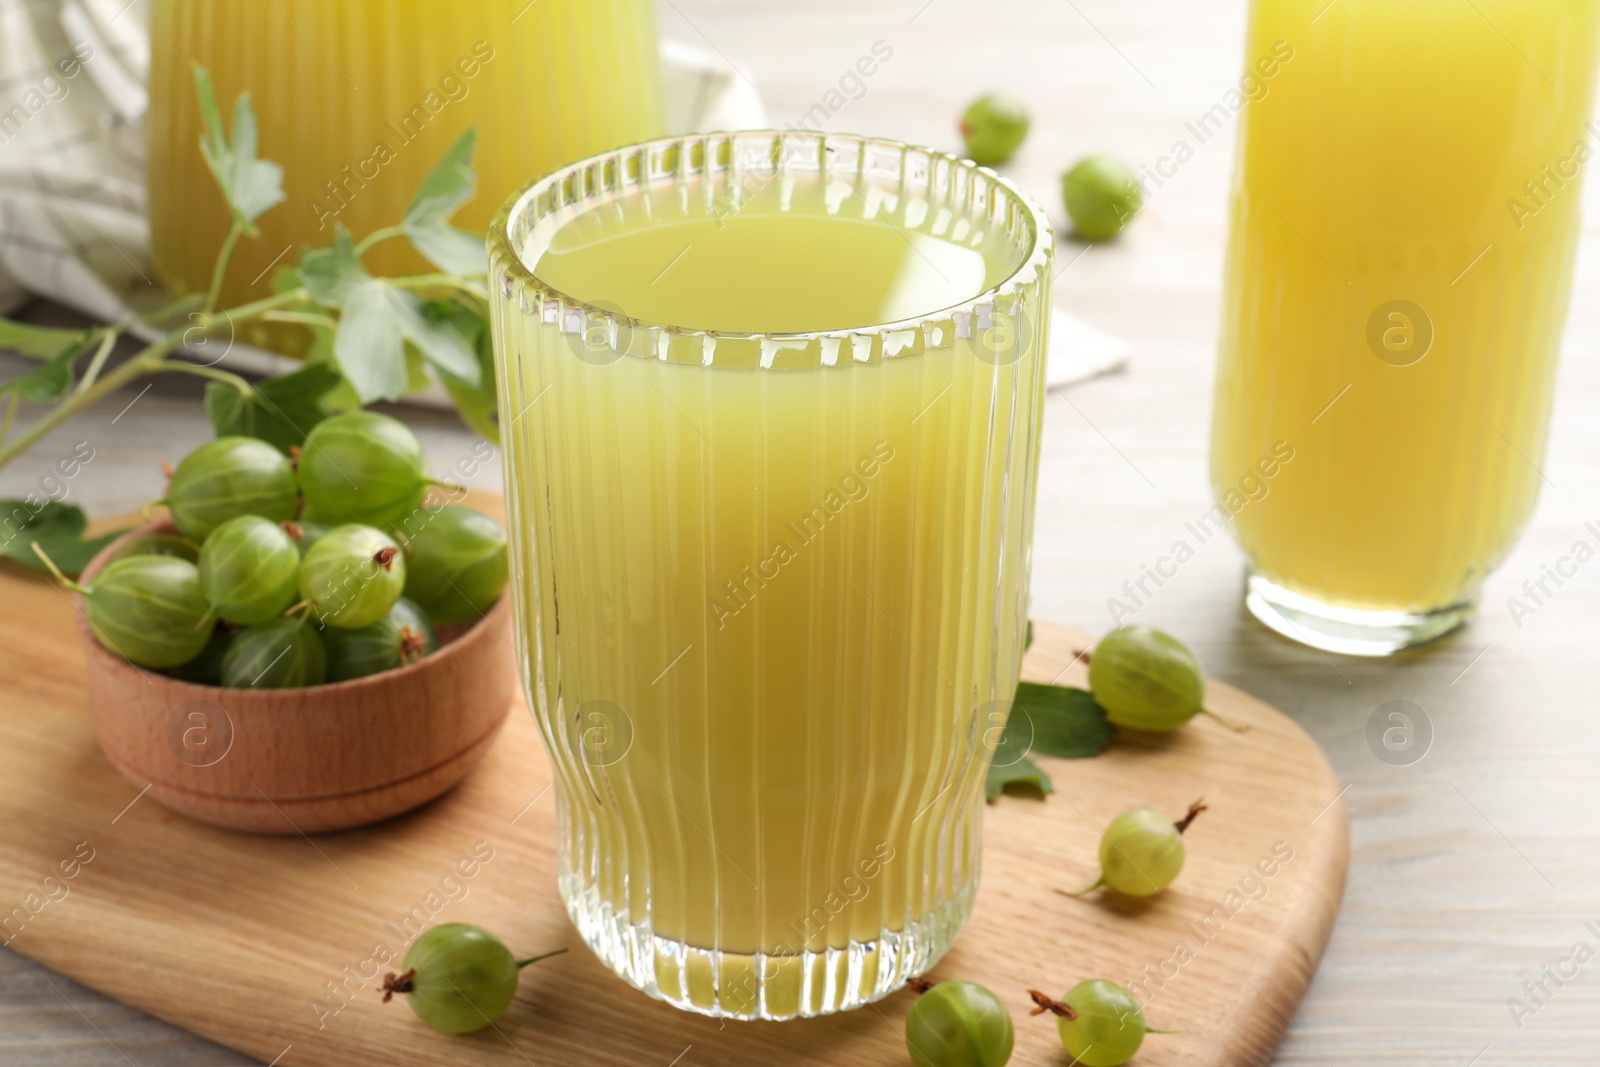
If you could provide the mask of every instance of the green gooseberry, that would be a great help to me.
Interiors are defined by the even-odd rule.
[[[1002,1067],[1011,1058],[1014,1042],[1014,1028],[1009,1012],[995,994],[981,985],[965,981],[948,981],[926,987],[906,1018],[905,1035],[908,1051],[915,1067]]]
[[[445,625],[481,617],[498,599],[506,586],[508,571],[506,531],[491,518],[469,508],[447,504],[435,510],[424,511],[420,527],[408,537],[405,595],[426,610],[437,625]]]
[[[107,562],[143,555],[169,556],[195,563],[199,557],[199,546],[185,537],[174,534],[147,534],[132,538],[117,549]]]
[[[326,658],[321,640],[311,625],[299,618],[276,618],[271,621],[248,627],[235,634],[225,654],[222,665],[222,685],[229,688],[281,689],[320,685],[326,677]]]
[[[295,601],[301,557],[292,539],[281,525],[255,515],[238,516],[216,527],[201,549],[198,566],[203,593],[221,619],[240,625],[260,624],[281,615]]]
[[[222,685],[222,667],[225,656],[234,636],[234,631],[224,626],[218,626],[214,630],[199,654],[187,663],[167,669],[164,673],[175,679],[199,685],[218,686]]]
[[[1059,1036],[1074,1063],[1086,1067],[1117,1067],[1128,1062],[1138,1051],[1147,1033],[1160,1033],[1147,1026],[1137,1001],[1123,988],[1107,980],[1093,979],[1074,985],[1058,1002],[1037,991],[1029,991],[1038,1007],[1034,1014],[1048,1011],[1056,1015]]]
[[[310,605],[316,618],[326,626],[355,630],[382,620],[403,592],[407,566],[397,544],[387,535],[370,526],[352,523],[334,527],[315,542],[302,559],[299,569],[299,594]]]
[[[1029,115],[1026,106],[1017,98],[1001,93],[989,93],[975,100],[964,113],[960,126],[968,158],[982,166],[997,166],[1006,162],[1022,144],[1029,130]]]
[[[1102,877],[1087,889],[1067,895],[1078,895],[1106,886],[1131,897],[1147,897],[1163,891],[1174,882],[1184,866],[1186,853],[1182,835],[1207,806],[1198,801],[1191,805],[1184,817],[1176,822],[1157,811],[1145,808],[1131,809],[1120,814],[1107,826],[1101,838],[1098,855]]]
[[[354,411],[327,418],[313,427],[300,451],[298,473],[310,514],[319,522],[333,524],[360,522],[386,529],[396,526],[420,506],[429,484],[422,445],[414,433],[401,421],[374,412]]]
[[[172,475],[165,498],[157,502],[166,504],[179,531],[196,543],[202,543],[218,525],[238,515],[257,515],[278,523],[292,518],[300,505],[295,473],[288,457],[266,442],[250,437],[222,437],[201,446],[186,456]]]
[[[1116,237],[1142,207],[1142,194],[1135,173],[1125,165],[1112,157],[1100,155],[1085,158],[1063,176],[1063,199],[1077,235],[1087,241],[1103,241]]]
[[[1248,728],[1232,724],[1204,708],[1205,680],[1200,664],[1191,651],[1171,635],[1142,623],[1119,628],[1103,637],[1094,649],[1089,662],[1089,689],[1096,703],[1106,712],[1108,720],[1117,725],[1150,732],[1165,732],[1177,729],[1201,712],[1238,732]]]
[[[161,555],[140,555],[110,562],[87,587],[69,580],[45,557],[45,561],[60,582],[84,596],[84,614],[100,643],[135,665],[159,669],[177,667],[197,657],[211,636],[213,615],[201,591],[197,567],[187,560]]]
[[[490,1025],[503,1014],[516,995],[520,970],[533,963],[564,953],[565,949],[518,961],[500,939],[481,927],[460,923],[448,923],[425,930],[412,944],[404,959],[405,973],[385,975],[383,987],[386,1004],[395,994],[405,995],[414,1013],[429,1026],[444,1033],[469,1033]]]
[[[403,596],[378,623],[358,629],[328,628],[321,633],[327,657],[327,681],[331,683],[363,677],[410,664],[436,650],[439,643],[427,614]]]

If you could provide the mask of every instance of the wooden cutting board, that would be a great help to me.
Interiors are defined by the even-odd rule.
[[[117,773],[97,749],[85,705],[82,656],[67,596],[8,563],[0,571],[0,895],[0,942],[110,996],[269,1063],[292,1065],[596,1064],[600,1065],[907,1065],[902,1029],[912,992],[840,1016],[783,1023],[722,1022],[657,1003],[614,978],[585,948],[568,923],[555,888],[555,810],[547,762],[528,712],[517,707],[482,767],[450,795],[379,827],[312,838],[243,836],[197,824],[164,809]],[[1018,1033],[1012,1065],[1067,1065],[1052,1019],[1027,1015],[1029,986],[1057,995],[1081,979],[1100,976],[1140,990],[1150,1025],[1181,1032],[1149,1037],[1136,1064],[1236,1067],[1267,1062],[1302,998],[1329,937],[1345,884],[1348,824],[1340,786],[1316,744],[1283,714],[1237,691],[1213,682],[1208,706],[1254,728],[1239,736],[1202,717],[1172,737],[1119,738],[1098,760],[1041,760],[1059,788],[1047,801],[1007,796],[987,808],[983,883],[969,927],[931,977],[980,981],[1011,1007]],[[573,951],[524,971],[517,999],[495,1028],[461,1038],[431,1032],[401,1003],[382,1004],[376,979],[360,973],[378,944],[402,947],[404,918],[421,915],[431,922],[471,921],[497,932],[521,956],[568,946]],[[1147,902],[1056,895],[1095,880],[1098,828],[1128,806],[1149,806],[1177,815],[1202,795],[1212,807],[1187,833],[1189,863],[1173,889]],[[1023,673],[1032,680],[1083,684],[1085,667],[1071,665],[1086,636],[1040,623]]]

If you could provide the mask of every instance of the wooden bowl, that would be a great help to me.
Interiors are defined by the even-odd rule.
[[[440,631],[441,648],[409,666],[354,680],[313,687],[271,690],[232,689],[187,683],[132,664],[104,647],[90,630],[79,601],[78,622],[87,662],[87,690],[91,715],[102,751],[128,780],[167,807],[204,822],[231,829],[270,834],[308,833],[352,828],[395,816],[443,794],[475,768],[490,747],[516,696],[516,672],[510,642],[508,597],[502,597],[483,619]],[[134,530],[106,547],[83,571],[86,585],[126,540],[147,534],[173,532],[170,524],[160,523]]]

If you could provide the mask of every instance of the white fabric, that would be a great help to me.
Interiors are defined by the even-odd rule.
[[[106,321],[120,320],[158,297],[145,215],[143,119],[148,102],[148,0],[0,0],[0,314],[34,294]],[[678,42],[662,42],[663,78],[669,132],[765,127],[768,118],[756,90],[717,53]],[[1054,316],[1048,377],[1054,386],[1121,369],[1126,357],[1126,344],[1058,310]],[[281,371],[286,361],[236,345],[229,358],[242,367],[267,372]],[[445,402],[441,392],[425,401]]]

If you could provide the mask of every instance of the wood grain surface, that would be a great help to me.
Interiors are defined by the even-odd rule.
[[[908,991],[847,1015],[786,1024],[723,1024],[656,1003],[617,980],[584,948],[568,923],[555,889],[555,813],[548,768],[529,715],[519,707],[477,773],[440,801],[375,827],[338,834],[273,838],[224,832],[173,814],[127,782],[99,752],[89,723],[73,606],[57,588],[6,568],[0,593],[15,609],[0,625],[0,674],[14,681],[10,712],[0,726],[0,824],[14,828],[12,844],[0,858],[0,900],[21,907],[0,915],[11,948],[99,991],[262,1060],[319,1067],[370,1061],[420,1067],[461,1062],[634,1064],[697,1045],[707,1063],[901,1064]],[[1142,1063],[1226,1067],[1266,1063],[1303,995],[1332,929],[1346,875],[1347,825],[1341,790],[1320,751],[1298,726],[1257,700],[1216,685],[1209,705],[1254,729],[1238,736],[1205,719],[1170,737],[1120,740],[1098,760],[1045,762],[1060,790],[1047,800],[1004,797],[986,811],[985,872],[973,920],[933,976],[980,980],[1004,996],[1018,1019],[1020,1062],[1046,1062],[1059,1045],[1051,1021],[1027,1017],[1027,987],[1060,992],[1084,977],[1105,976],[1142,988],[1152,1024],[1182,1032],[1152,1038]],[[468,920],[495,930],[524,955],[566,946],[577,950],[525,973],[518,1001],[494,1029],[463,1039],[428,1032],[403,1005],[380,1003],[378,945],[398,954],[425,925]],[[1094,881],[1098,828],[1126,806],[1145,805],[1178,813],[1202,795],[1212,807],[1186,835],[1191,858],[1176,888],[1147,902],[1056,894]],[[1034,680],[1082,681],[1076,654],[1090,639],[1073,631],[1039,624],[1024,674]]]

